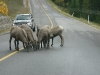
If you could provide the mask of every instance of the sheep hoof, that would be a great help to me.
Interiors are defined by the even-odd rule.
[[[10,51],[12,50],[11,47],[9,47]]]
[[[59,45],[62,47],[64,45]]]
[[[53,46],[53,44],[50,45]]]

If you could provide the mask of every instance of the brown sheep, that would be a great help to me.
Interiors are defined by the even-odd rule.
[[[37,33],[36,34],[38,38],[38,34],[40,29],[45,29],[43,28],[49,29],[50,28],[49,25],[44,25],[44,26],[40,28],[40,26],[37,26]],[[44,46],[45,47],[47,43],[47,42],[44,38],[42,41],[41,39],[41,49],[42,47],[42,42]]]
[[[48,29],[49,29],[49,35],[50,33],[49,37],[50,35],[50,39],[52,39],[52,43],[51,46],[53,46],[53,40],[56,36],[60,36],[61,40],[61,45],[59,46],[63,46],[64,44],[64,38],[62,34],[62,33],[64,29],[62,26],[55,26],[51,28],[50,29],[49,25],[46,25],[42,27]],[[37,27],[37,35],[38,33],[41,28]],[[42,47],[42,42],[41,45]],[[45,41],[44,43],[46,43]]]
[[[43,43],[45,48],[48,47],[46,48],[50,48],[49,45],[49,41],[50,35],[49,34],[49,30],[50,29],[46,28],[46,26],[42,26],[44,27],[38,29],[37,27],[37,34],[38,40],[38,44],[39,46],[41,42],[41,48],[42,46],[42,41]]]
[[[51,46],[53,46],[53,39],[57,36],[59,36],[61,39],[61,45],[59,46],[63,46],[64,44],[64,38],[62,34],[62,33],[64,30],[65,29],[61,26],[55,26],[49,29],[50,33],[49,31],[50,35],[51,40],[52,38],[52,42]]]
[[[20,41],[25,44],[25,45],[27,49],[28,52],[29,50],[28,51],[29,46],[27,36],[27,35],[24,29],[20,29],[22,28],[16,26],[12,26],[11,31],[10,29],[10,34],[9,47],[11,51],[11,42],[12,38],[15,38],[14,42],[15,44],[15,49],[19,51],[19,41]],[[16,47],[16,43],[17,41],[17,45]]]
[[[24,25],[19,26],[26,31],[28,40],[31,45],[32,43],[32,45],[35,51],[36,49],[36,40],[34,39],[34,35],[32,34],[34,34],[32,30],[27,24],[22,24]]]

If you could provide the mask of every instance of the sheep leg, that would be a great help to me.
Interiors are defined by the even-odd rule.
[[[45,49],[45,41],[43,39],[43,43]]]
[[[47,48],[50,48],[49,44],[50,40],[50,37],[48,37],[47,42]]]
[[[17,49],[16,44],[16,40],[14,40],[15,48],[16,49]]]
[[[37,42],[36,45],[36,50],[39,49],[38,46]]]
[[[23,41],[23,46],[25,50],[26,48],[25,43]]]
[[[33,45],[34,51],[37,50],[36,45]]]
[[[38,48],[39,50],[40,48],[40,44],[39,42],[37,46]]]
[[[40,42],[37,41],[36,46],[37,49],[40,49]]]
[[[51,46],[53,46],[53,39],[52,37],[52,42]]]
[[[38,44],[37,47],[37,49],[40,49],[40,44]]]
[[[47,46],[47,42],[49,42],[45,40],[45,49]]]
[[[42,40],[41,42],[41,49],[42,47]]]
[[[30,48],[31,46],[29,42],[24,44],[26,45],[26,47],[28,52],[30,52]]]
[[[61,45],[59,46],[63,46],[64,44],[64,38],[61,34],[59,35],[61,39]]]
[[[12,37],[10,35],[9,46],[10,50],[12,50],[11,47],[11,43]]]
[[[37,43],[36,46],[36,50],[39,49],[39,43]]]
[[[19,50],[19,41],[17,39],[17,48],[16,48],[18,52]]]
[[[45,48],[45,42],[46,41],[42,40],[44,48]]]
[[[30,51],[29,48],[30,48],[29,43],[25,42],[24,41],[27,51],[29,52]]]
[[[37,50],[37,41],[35,39],[34,43],[35,41],[34,45],[35,47],[34,51]]]
[[[35,42],[34,45],[32,42],[32,46],[35,52],[36,49],[37,51],[37,47]]]

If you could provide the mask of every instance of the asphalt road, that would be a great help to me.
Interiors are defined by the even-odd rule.
[[[43,48],[36,51],[31,50],[30,52],[25,51],[27,50],[22,50],[12,55],[1,61],[0,62],[0,75],[100,75],[100,30],[99,30],[88,25],[72,18],[64,16],[53,9],[46,0],[30,0],[31,7],[32,11],[35,21],[35,23],[41,26],[46,25],[60,25],[64,27],[64,33],[63,31],[64,41],[64,46],[60,48],[60,44],[61,42],[59,37],[57,37],[54,39],[54,43],[53,47],[50,47],[50,49],[45,49]],[[5,33],[5,34],[0,35],[0,60],[6,56],[7,55],[15,51],[13,41],[12,42],[12,51],[9,50],[9,33]],[[20,49],[22,45],[22,43],[21,42],[20,45]],[[35,36],[35,33],[34,34]]]

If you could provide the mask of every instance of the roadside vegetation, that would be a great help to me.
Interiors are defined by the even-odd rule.
[[[5,2],[1,1],[0,2],[0,12],[3,16],[3,14],[7,16],[8,14],[8,8]]]
[[[0,16],[6,16],[7,15],[12,19],[17,15],[15,14],[28,13],[30,12],[28,5],[28,0],[26,0],[26,7],[24,7],[23,2],[23,0],[0,0],[0,2],[1,2],[5,3],[6,7],[8,10],[8,12],[6,12],[7,14],[0,12]]]
[[[26,0],[26,6],[24,6],[23,1],[24,0],[0,0],[0,16],[9,16],[12,21],[18,13],[19,14],[30,13],[29,7],[28,4],[28,0]],[[0,30],[0,34],[6,32],[7,32],[11,29],[9,28],[5,30]]]
[[[99,29],[100,29],[100,20],[99,22],[100,18],[100,7],[99,9],[100,5],[100,3],[99,5],[100,1],[98,0],[94,1],[96,0],[47,0],[55,10],[67,16],[69,16],[81,21],[88,24],[89,25],[91,25]],[[88,15],[89,17],[89,22],[88,19]],[[95,3],[91,3],[91,1],[93,2]]]

